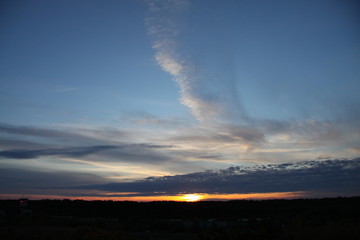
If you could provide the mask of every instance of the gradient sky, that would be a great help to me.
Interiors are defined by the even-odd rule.
[[[228,199],[248,197],[311,197],[360,195],[360,3],[354,0],[302,0],[249,1],[243,0],[140,0],[106,1],[92,0],[80,1],[15,0],[1,2],[0,14],[0,198],[10,198],[25,195],[35,198],[129,199],[136,200],[170,199],[185,193],[202,193],[205,199]]]

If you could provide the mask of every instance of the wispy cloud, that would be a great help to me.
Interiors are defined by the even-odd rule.
[[[171,75],[180,88],[181,102],[190,109],[193,115],[201,122],[213,121],[217,118],[226,114],[226,105],[223,98],[209,85],[209,80],[200,75],[200,71],[191,60],[191,58],[186,58],[180,54],[178,37],[181,33],[179,20],[190,4],[188,0],[170,0],[166,1],[147,1],[149,6],[149,15],[145,20],[148,32],[152,39],[153,43],[152,45],[155,51],[155,59],[162,69]]]
[[[59,130],[33,127],[16,126],[12,125],[2,124],[0,127],[0,135],[7,135],[0,142],[0,158],[5,159],[34,159],[48,156],[59,157],[77,158],[89,161],[110,162],[114,162],[149,163],[170,161],[174,158],[161,150],[173,148],[168,144],[161,144],[145,142],[138,142],[128,136],[125,132],[114,129],[92,129],[76,128]],[[21,140],[17,140],[15,136],[20,136],[28,141]]]
[[[149,12],[146,22],[147,29],[152,41],[156,61],[163,70],[171,75],[179,87],[181,103],[188,107],[193,115],[199,122],[198,129],[169,137],[176,142],[191,141],[192,149],[197,147],[204,148],[202,142],[218,144],[218,150],[222,147],[223,153],[231,152],[240,159],[248,158],[267,159],[271,158],[276,161],[282,161],[290,157],[289,152],[295,149],[303,149],[292,152],[294,159],[314,159],[323,155],[330,155],[336,157],[356,157],[358,153],[359,129],[358,123],[359,113],[357,105],[341,106],[336,111],[336,116],[343,116],[342,119],[318,119],[314,117],[301,117],[291,120],[259,119],[249,115],[243,105],[241,100],[238,96],[236,82],[241,82],[236,79],[232,65],[230,54],[231,50],[223,46],[215,46],[219,49],[211,49],[212,52],[219,50],[218,58],[216,62],[220,65],[227,65],[224,74],[214,75],[206,64],[206,60],[202,61],[198,59],[194,60],[194,52],[187,52],[184,48],[184,39],[181,35],[186,13],[191,10],[190,1],[184,0],[153,1],[148,0]],[[237,144],[237,150],[229,151],[229,143],[234,150]],[[210,152],[209,155],[219,155],[218,152]]]
[[[155,58],[160,67],[166,72],[170,74],[179,87],[180,91],[180,99],[181,103],[188,107],[193,115],[199,121],[199,129],[197,133],[201,132],[200,136],[194,136],[194,134],[187,136],[175,136],[175,139],[181,139],[188,138],[193,140],[201,138],[208,142],[210,141],[238,143],[241,149],[243,145],[248,150],[258,146],[265,141],[265,133],[250,118],[243,107],[238,97],[234,82],[234,77],[225,76],[220,80],[215,80],[208,76],[212,75],[206,72],[206,67],[197,65],[190,55],[184,56],[180,41],[182,18],[186,11],[191,7],[189,1],[183,1],[179,0],[175,1],[147,1],[149,6],[149,14],[145,22],[155,50]],[[221,85],[220,89],[218,83]]]
[[[61,148],[48,149],[30,150],[18,150],[20,149],[14,150],[0,151],[0,157],[14,159],[30,159],[37,158],[43,156],[57,156],[76,157],[80,157],[99,152],[104,151],[111,149],[118,148],[122,148],[119,146],[92,146],[90,147],[83,147]]]
[[[158,117],[153,114],[146,112],[132,111],[134,112],[129,112],[122,114],[121,119],[122,120],[126,122],[129,122],[135,125],[140,126],[147,126],[163,128],[182,128],[189,127],[190,125],[189,121],[185,119],[180,117],[162,118]]]

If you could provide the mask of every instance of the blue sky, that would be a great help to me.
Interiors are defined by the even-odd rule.
[[[0,169],[8,173],[2,180],[16,184],[14,192],[3,189],[2,194],[26,192],[10,172],[23,172],[33,184],[29,188],[42,195],[33,173],[44,174],[44,179],[50,178],[48,172],[60,176],[77,176],[68,181],[66,186],[121,183],[157,176],[187,174],[209,170],[227,169],[233,166],[251,167],[260,164],[302,163],[309,160],[323,161],[330,160],[329,167],[339,159],[357,164],[354,160],[360,153],[360,96],[360,48],[359,3],[355,1],[318,0],[314,1],[192,1],[188,0],[58,1],[24,1],[7,1],[2,3],[0,25]],[[58,195],[72,194],[59,191]],[[253,193],[261,188],[254,187]]]

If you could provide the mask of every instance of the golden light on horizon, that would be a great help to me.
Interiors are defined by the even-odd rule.
[[[191,202],[199,201],[199,200],[203,199],[203,196],[199,194],[186,194],[182,196],[181,195],[181,199],[182,201]]]
[[[125,192],[115,193],[111,192],[103,194],[103,196],[86,196],[78,197],[59,195],[38,195],[30,194],[25,196],[31,200],[52,199],[61,199],[82,200],[86,200],[90,201],[95,200],[102,200],[125,201],[137,201],[141,202],[158,201],[175,201],[190,202],[194,202],[202,200],[211,201],[222,201],[235,200],[248,199],[253,200],[276,199],[290,199],[303,198],[308,196],[307,192],[299,191],[294,192],[280,192],[258,193],[234,194],[214,194],[198,193],[178,195],[166,195],[144,196],[131,196],[131,194],[139,194],[135,192]],[[12,199],[21,198],[23,195],[15,194],[0,194],[0,199]],[[125,195],[130,194],[130,196],[120,196],[124,194]],[[112,196],[113,193],[116,196]]]

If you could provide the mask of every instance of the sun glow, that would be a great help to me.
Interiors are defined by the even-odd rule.
[[[189,202],[193,202],[198,201],[204,198],[203,197],[203,196],[199,194],[186,194],[184,195],[180,198],[184,201]]]
[[[50,199],[60,199],[83,200],[91,201],[94,200],[102,200],[125,201],[137,201],[141,202],[160,201],[175,201],[190,202],[194,202],[202,200],[211,201],[223,201],[245,199],[292,199],[308,197],[307,192],[299,191],[297,192],[280,192],[258,193],[236,194],[213,194],[199,193],[179,195],[165,195],[143,196],[137,196],[142,193],[132,192],[116,192],[102,193],[102,196],[92,196],[72,197],[61,195],[26,195],[26,197],[33,200]],[[21,198],[24,196],[17,194],[0,194],[0,199],[8,199]],[[93,194],[95,192],[89,192],[89,194]]]

